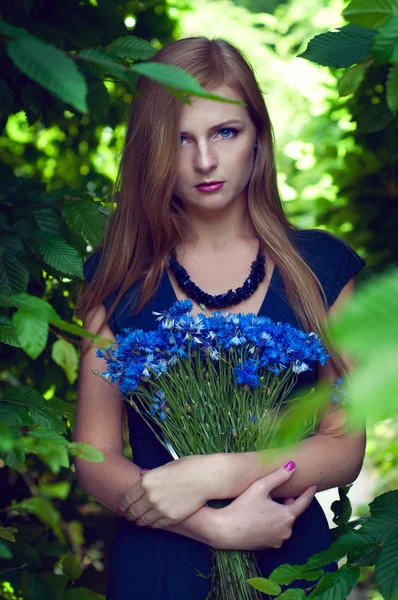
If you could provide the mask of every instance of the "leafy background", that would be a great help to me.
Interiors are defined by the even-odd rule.
[[[77,488],[71,458],[76,454],[94,462],[103,459],[97,450],[72,441],[81,323],[72,317],[77,288],[81,284],[83,260],[100,242],[111,201],[111,191],[125,130],[126,115],[138,73],[156,50],[171,40],[193,35],[222,36],[238,44],[252,63],[265,95],[275,129],[280,187],[288,216],[301,227],[324,227],[343,237],[366,258],[370,268],[362,277],[363,291],[332,331],[337,341],[359,356],[361,377],[352,380],[353,415],[370,415],[367,465],[377,473],[377,498],[359,519],[352,520],[346,489],[340,490],[340,500],[334,505],[336,542],[328,555],[314,558],[305,568],[290,567],[273,574],[268,582],[255,582],[269,594],[279,596],[279,586],[336,559],[348,560],[334,576],[325,576],[315,590],[308,581],[310,598],[345,598],[353,588],[364,598],[398,598],[398,518],[396,506],[397,468],[397,305],[398,279],[394,268],[397,258],[398,133],[396,113],[398,106],[398,0],[355,0],[345,3],[335,0],[235,0],[158,1],[72,0],[62,4],[52,0],[23,0],[0,8],[0,93],[0,160],[0,355],[0,482],[2,493],[0,520],[0,598],[103,599],[106,575],[104,568],[116,517]],[[190,79],[172,72],[173,92],[188,90],[204,93]],[[279,597],[303,598],[300,591]],[[164,73],[150,73],[146,74],[161,81]]]

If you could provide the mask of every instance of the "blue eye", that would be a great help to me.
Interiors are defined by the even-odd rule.
[[[221,128],[223,129],[219,129],[218,132],[229,132],[233,134],[231,137],[227,138],[222,138],[225,139],[233,139],[238,134],[238,130],[237,130],[234,128]]]
[[[217,133],[221,133],[221,138],[224,139],[233,139],[237,136],[239,132],[237,129],[233,128],[222,128],[217,130]],[[180,145],[182,145],[183,140],[186,139],[184,136],[180,136]],[[228,134],[232,134],[227,137],[223,135],[222,136],[222,132],[227,132]]]

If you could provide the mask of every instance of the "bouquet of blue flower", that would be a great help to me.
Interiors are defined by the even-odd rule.
[[[308,334],[286,323],[275,323],[268,318],[249,314],[222,313],[191,315],[192,301],[176,301],[171,308],[161,313],[154,312],[160,325],[154,330],[148,331],[125,329],[123,334],[118,334],[116,346],[97,351],[97,355],[106,359],[109,370],[102,374],[109,383],[118,383],[120,391],[145,420],[159,440],[175,458],[189,455],[261,450],[271,446],[281,405],[296,384],[299,374],[309,369],[314,361],[324,365],[329,356],[315,332]],[[215,549],[212,588],[208,598],[220,600],[234,599],[249,600],[260,597],[260,593],[245,581],[259,575],[254,553],[247,551]],[[213,507],[224,507],[227,501],[209,501]]]

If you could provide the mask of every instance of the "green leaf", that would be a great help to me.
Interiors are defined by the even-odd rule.
[[[70,442],[64,437],[57,432],[44,429],[35,429],[29,431],[29,436],[33,436],[33,437],[45,440],[54,442],[58,444],[66,446]]]
[[[254,588],[266,594],[275,596],[281,593],[281,589],[278,584],[270,580],[265,578],[257,577],[245,580]]]
[[[360,574],[360,569],[351,565],[343,565],[339,570],[332,573],[327,573],[321,580],[316,587],[308,597],[308,599],[331,600],[345,600],[349,594],[356,585]]]
[[[42,208],[35,210],[31,211],[31,215],[39,227],[40,231],[46,232],[56,236],[63,236],[64,232],[64,226],[63,222],[53,208]]]
[[[84,276],[82,268],[83,263],[79,253],[74,247],[67,243],[61,238],[45,232],[40,232],[30,237],[27,242],[36,253],[37,251],[46,263],[64,275],[79,276],[82,280]]]
[[[16,540],[14,534],[18,532],[18,529],[11,527],[0,527],[0,538],[4,539],[8,541],[15,542]]]
[[[28,412],[27,408],[10,403],[0,400],[0,422],[5,425],[17,427],[22,427],[28,425],[32,425],[33,423],[32,419]]]
[[[318,569],[311,571],[306,570],[302,565],[297,565],[283,564],[273,570],[268,578],[276,583],[284,585],[288,585],[294,581],[300,579],[308,581],[312,581],[320,578],[324,573],[322,569]]]
[[[387,103],[390,110],[394,113],[398,108],[398,58],[397,61],[394,65],[392,65],[388,73],[386,90]]]
[[[100,211],[100,205],[94,201],[88,200],[79,200],[75,201],[69,201],[64,203],[61,208],[61,212],[64,219],[68,226],[72,231],[82,233],[88,239],[90,243],[96,247],[99,245],[102,239],[106,222],[105,216]]]
[[[62,500],[66,500],[70,492],[71,484],[69,481],[58,481],[60,482],[53,483],[39,482],[39,488],[40,492],[43,497],[52,498],[58,498]]]
[[[210,93],[202,87],[192,75],[184,70],[174,65],[165,64],[154,62],[136,64],[131,67],[131,71],[140,75],[144,76],[165,86],[170,90],[178,90],[185,94],[235,104],[242,104],[242,102],[219,96]]]
[[[38,408],[30,407],[29,409],[33,422],[38,426],[45,429],[59,433],[66,433],[66,428],[63,422],[62,416],[58,413],[50,410],[46,407],[47,408]]]
[[[69,521],[67,525],[69,533],[69,537],[72,542],[72,545],[75,550],[75,552],[77,548],[80,551],[81,548],[86,542],[84,535],[84,529],[82,523],[79,521]]]
[[[310,41],[306,50],[297,56],[322,65],[333,67],[346,68],[358,63],[370,55],[374,32],[354,24],[350,24],[337,29],[337,32],[328,32],[316,36]]]
[[[393,490],[388,492],[387,492],[378,496],[369,504],[370,511],[373,515],[378,511],[390,507],[394,507],[398,505],[398,490]]]
[[[349,69],[345,72],[343,76],[337,83],[338,92],[340,97],[343,97],[355,92],[358,88],[360,84],[364,79],[367,67],[367,62],[361,63]]]
[[[377,29],[383,25],[392,15],[398,13],[398,0],[372,0],[370,3],[369,0],[352,0],[350,4],[343,10],[342,15],[345,19],[362,26],[370,28]]]
[[[382,27],[378,31],[373,41],[373,51],[376,64],[381,64],[393,62],[398,62],[398,15],[395,15]]]
[[[28,270],[16,257],[16,251],[21,249],[22,245],[13,244],[15,245],[8,245],[4,247],[0,247],[0,294],[8,296],[12,294],[17,294],[26,290],[28,285],[30,275]]]
[[[109,48],[115,55],[122,59],[139,60],[146,60],[152,57],[157,51],[148,41],[131,35],[119,38],[112,42]]]
[[[10,318],[4,315],[0,315],[0,342],[12,346],[17,347],[21,347],[18,338],[17,333],[14,328],[12,321]]]
[[[63,574],[67,577],[72,580],[76,580],[81,576],[83,571],[80,565],[81,559],[75,554],[70,553],[61,559],[61,565],[63,570]]]
[[[46,401],[42,395],[36,390],[27,386],[21,386],[8,389],[4,392],[5,399],[10,402],[20,403],[28,406],[41,407],[46,406]]]
[[[112,60],[112,58],[101,48],[86,48],[79,52],[78,56],[85,60],[85,66],[94,72],[97,73],[112,75],[126,84],[132,83],[132,78],[129,72],[126,71],[123,65]]]
[[[105,600],[105,596],[96,593],[86,588],[72,588],[67,591],[64,596],[63,600]]]
[[[7,46],[7,54],[17,67],[26,75],[35,81],[54,95],[83,113],[87,112],[86,96],[87,92],[87,87],[85,79],[71,59],[55,47],[31,36],[26,36],[11,41]]]
[[[339,560],[347,555],[350,551],[355,550],[375,542],[375,538],[369,533],[364,532],[363,528],[359,531],[355,531],[353,530],[342,535],[326,550],[311,556],[305,564],[301,566],[302,570],[312,570],[317,569],[331,563]]]
[[[13,556],[7,545],[0,540],[0,558],[5,559],[11,559]]]
[[[278,600],[304,600],[306,599],[306,595],[303,589],[297,588],[290,588],[285,591],[280,595],[278,596]]]
[[[81,337],[85,337],[89,338],[93,340],[92,345],[93,347],[102,348],[106,348],[113,344],[113,340],[106,338],[102,336],[97,336],[89,330],[85,329],[78,325],[73,323],[69,323],[65,321],[59,319],[51,320],[51,324],[60,329],[67,332]]]
[[[1,299],[0,305],[5,306],[14,306],[27,312],[30,312],[38,318],[44,321],[54,320],[59,319],[59,316],[53,307],[49,303],[42,299],[26,293],[22,293],[17,295],[13,295],[6,298]]]
[[[66,340],[62,339],[58,339],[52,346],[52,353],[51,355],[53,359],[65,372],[69,383],[73,384],[77,377],[78,358],[75,346]]]
[[[377,542],[386,542],[391,537],[398,536],[398,506],[391,506],[383,510],[379,510],[373,514],[369,520],[362,526],[361,531],[365,534],[372,536]]]
[[[385,546],[381,550],[375,567],[376,580],[378,587],[382,595],[385,600],[398,600],[398,536],[393,539],[388,541]]]
[[[12,25],[0,18],[0,34],[4,36],[12,38],[25,37],[30,35],[28,32]]]
[[[89,444],[85,442],[76,442],[68,444],[69,453],[82,459],[91,462],[103,462],[105,459],[102,453],[97,449],[93,447]]]
[[[16,439],[21,438],[22,434],[19,430],[14,427],[10,427],[0,421],[0,454],[11,451],[13,448]]]
[[[12,315],[12,319],[13,325],[16,331],[22,348],[32,359],[36,359],[46,347],[49,328],[48,322],[44,321],[39,317],[35,317],[30,311],[28,312],[20,309]]]
[[[54,534],[61,543],[66,543],[60,527],[61,516],[59,512],[48,499],[37,496],[25,500],[13,506],[13,509],[21,509],[25,510],[29,513],[33,514],[46,525],[50,527],[54,533]]]

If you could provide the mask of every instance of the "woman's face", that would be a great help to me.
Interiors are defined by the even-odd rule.
[[[191,106],[183,105],[180,116],[180,139],[178,176],[175,184],[174,193],[180,200],[186,212],[201,210],[211,211],[226,208],[233,203],[243,201],[245,196],[244,191],[250,179],[254,160],[254,145],[256,141],[256,131],[245,107],[196,97]],[[215,94],[237,100],[242,100],[236,91],[225,85],[210,90]],[[201,182],[224,182],[221,188],[216,191],[200,191],[197,187]]]

